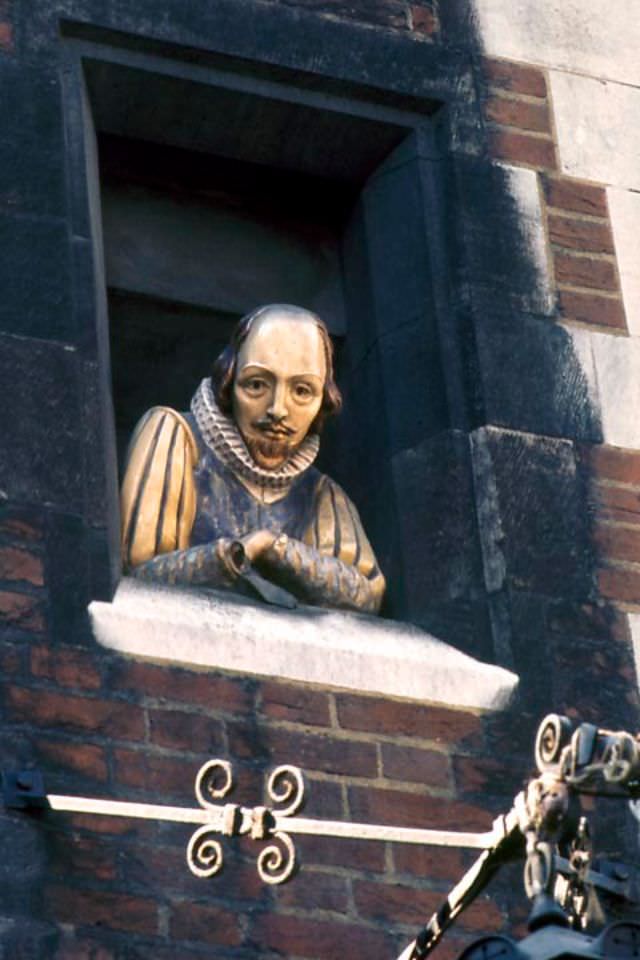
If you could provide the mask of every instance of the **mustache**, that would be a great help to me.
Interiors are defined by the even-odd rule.
[[[274,433],[280,435],[284,438],[288,437],[294,434],[294,430],[279,422],[267,417],[264,417],[254,422],[254,426],[261,431]]]

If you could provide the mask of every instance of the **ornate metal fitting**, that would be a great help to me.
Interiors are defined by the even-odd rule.
[[[302,773],[298,768],[286,765],[280,766],[271,773],[266,783],[266,792],[273,805],[247,808],[232,803],[216,804],[215,800],[225,798],[234,788],[233,770],[229,762],[215,759],[205,763],[196,776],[195,793],[200,806],[211,813],[210,821],[195,831],[189,842],[187,850],[187,862],[192,873],[199,877],[210,877],[220,872],[224,864],[223,846],[217,838],[219,834],[228,837],[247,835],[256,840],[274,840],[258,855],[257,868],[261,879],[268,884],[281,884],[292,876],[297,866],[295,846],[288,833],[278,828],[282,820],[292,816],[302,807],[305,797],[305,786]]]

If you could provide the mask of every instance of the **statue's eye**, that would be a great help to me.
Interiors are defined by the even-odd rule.
[[[307,383],[300,382],[295,385],[294,390],[294,396],[299,400],[308,400],[312,398],[314,394],[312,389]]]
[[[262,391],[266,386],[265,381],[261,378],[253,377],[245,381],[244,385],[245,389],[252,393],[258,393]]]

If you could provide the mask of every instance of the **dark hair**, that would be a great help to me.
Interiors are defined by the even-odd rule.
[[[232,411],[232,394],[238,354],[242,345],[247,338],[255,321],[269,312],[285,313],[290,320],[302,316],[314,322],[322,339],[326,365],[326,374],[321,407],[310,429],[317,433],[321,431],[325,418],[339,412],[342,406],[342,396],[334,378],[333,355],[333,347],[327,327],[319,316],[306,309],[286,304],[271,304],[258,308],[241,318],[233,332],[230,342],[214,362],[212,373],[212,380],[215,398],[220,410],[228,416]]]

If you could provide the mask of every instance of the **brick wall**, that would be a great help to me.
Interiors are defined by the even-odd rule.
[[[24,451],[16,438],[10,452],[32,484],[22,483],[0,516],[0,664],[3,670],[1,768],[43,768],[51,791],[191,806],[196,770],[210,756],[228,757],[236,766],[238,803],[260,803],[265,771],[285,761],[301,765],[310,779],[308,815],[418,826],[486,829],[531,772],[532,735],[542,714],[552,708],[598,722],[631,724],[639,703],[624,612],[640,600],[640,568],[636,562],[640,511],[639,453],[581,440],[577,481],[554,507],[557,518],[587,488],[592,556],[573,540],[549,560],[539,537],[550,535],[531,508],[522,520],[523,476],[533,474],[531,449],[542,448],[535,480],[547,509],[561,458],[542,430],[509,438],[504,484],[521,509],[512,531],[511,578],[504,591],[509,606],[491,608],[492,624],[510,618],[510,643],[523,683],[514,708],[497,717],[415,703],[131,661],[96,649],[85,622],[87,564],[96,560],[81,536],[93,448],[76,464],[81,405],[93,394],[80,376],[95,377],[95,358],[71,349],[71,267],[43,254],[37,271],[28,256],[36,231],[44,253],[68,233],[59,119],[60,95],[48,4],[40,4],[32,22],[26,0],[18,14],[0,1],[0,63],[11,77],[20,56],[28,79],[14,88],[32,105],[47,95],[46,119],[33,109],[14,138],[19,147],[6,168],[19,172],[19,185],[0,191],[1,210],[15,239],[6,299],[20,299],[6,327],[19,359],[33,353],[35,374],[56,417]],[[298,841],[303,871],[290,885],[273,890],[259,882],[255,868],[256,844],[227,841],[227,871],[209,882],[191,877],[184,860],[189,827],[64,814],[38,817],[4,811],[0,867],[0,954],[16,960],[191,960],[211,956],[225,960],[283,956],[308,960],[393,958],[470,862],[472,854],[433,848],[306,838]],[[458,54],[467,43],[464,67],[474,66],[481,102],[470,102],[472,132],[481,128],[482,148],[459,141],[455,147],[464,162],[467,153],[537,170],[559,321],[623,337],[627,332],[604,189],[560,175],[545,73],[528,65],[478,57],[477,45],[437,2],[299,0],[282,6],[410,36]],[[438,949],[437,958],[455,957],[467,941],[488,928],[522,934],[526,909],[517,865],[493,886]],[[608,853],[626,853],[615,811],[607,811],[597,838]],[[156,25],[129,12],[111,28],[149,31]],[[76,2],[79,17],[110,21],[100,4]],[[40,459],[31,474],[21,466],[37,446]],[[573,566],[587,567],[587,588],[573,576]],[[87,238],[74,238],[76,257]],[[442,621],[459,613],[452,603]]]

